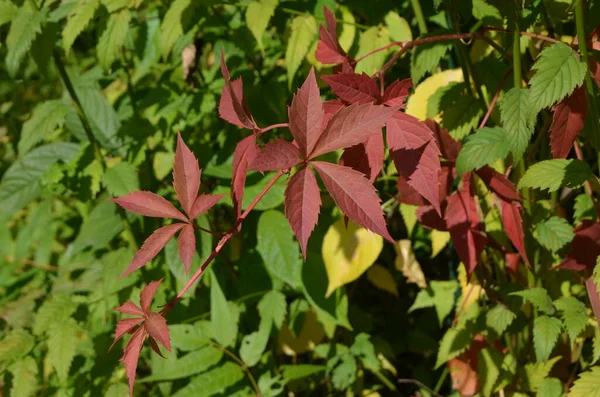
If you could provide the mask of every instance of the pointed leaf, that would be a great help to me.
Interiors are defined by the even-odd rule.
[[[262,172],[267,171],[285,170],[289,169],[303,161],[303,157],[298,148],[294,144],[281,139],[279,139],[275,142],[266,144],[263,150],[259,151],[255,159],[252,163],[251,168]]]
[[[387,229],[380,204],[381,201],[372,184],[361,173],[350,168],[334,164],[317,161],[310,163],[315,167],[327,189],[335,202],[345,215],[353,221],[391,241],[393,241]]]
[[[322,126],[321,125],[321,130],[324,130],[331,119],[334,115],[336,113],[341,109],[345,107],[343,103],[340,99],[335,99],[333,100],[329,100],[322,103],[324,114]]]
[[[507,135],[507,141],[516,163],[520,161],[525,151],[533,133],[533,127],[535,120],[535,114],[531,110],[530,91],[519,87],[515,87],[507,92],[500,103],[501,119]]]
[[[554,216],[546,220],[537,224],[536,229],[537,234],[536,239],[541,245],[553,252],[556,252],[573,240],[574,236],[573,228],[566,219],[565,219]]]
[[[63,40],[62,41],[62,45],[65,51],[69,50],[75,40],[92,19],[96,10],[100,4],[100,0],[86,0],[77,4],[77,7],[73,7],[64,26],[62,33]]]
[[[534,322],[533,333],[534,346],[537,362],[545,361],[548,360],[561,332],[561,323],[559,319],[542,315],[535,318]]]
[[[339,73],[334,75],[324,76],[321,77],[331,88],[336,95],[342,100],[349,103],[356,103],[360,104],[369,103],[378,103],[380,96],[380,91],[376,81],[364,73],[358,74],[351,72],[347,72],[345,73]]]
[[[399,173],[406,178],[407,183],[433,205],[437,212],[441,214],[440,206],[439,175],[441,168],[439,157],[440,153],[432,132],[427,126],[414,117],[398,111],[386,124],[387,138],[390,154]]]
[[[42,32],[42,25],[45,21],[46,16],[46,12],[30,12],[28,7],[20,7],[15,17],[10,24],[10,28],[6,36],[6,57],[5,55],[6,68],[10,76],[13,77],[18,73],[23,59],[29,51],[34,40],[38,34]]]
[[[363,142],[373,133],[381,129],[385,124],[396,112],[398,108],[391,108],[378,105],[374,105],[370,104],[353,104],[340,110],[332,117],[327,126],[319,138],[313,150],[309,154],[308,158],[314,158],[323,154],[340,149],[347,148]]]
[[[241,213],[241,209],[248,166],[253,162],[257,154],[256,140],[255,135],[251,135],[238,142],[234,151],[233,162],[232,188],[231,192],[235,215],[238,217]]]
[[[301,247],[304,258],[306,259],[306,249],[309,238],[317,223],[321,204],[320,191],[315,177],[311,169],[305,167],[295,173],[289,181],[285,191],[285,215]]]
[[[153,312],[149,314],[149,315],[144,324],[144,326],[149,335],[156,339],[159,342],[168,350],[171,351],[169,331],[166,320],[162,315],[158,313]]]
[[[314,69],[312,67],[305,81],[292,100],[291,105],[288,110],[289,124],[289,128],[297,143],[304,158],[314,149],[315,145],[321,134],[321,130],[324,116],[323,106],[321,100],[318,86],[316,80]]]
[[[130,301],[126,301],[122,306],[116,308],[115,310],[125,314],[137,315],[142,316],[145,314],[143,309],[139,307],[134,303]]]
[[[117,341],[121,339],[123,336],[137,325],[144,321],[144,318],[126,318],[121,320],[117,323],[114,340],[108,350],[110,351]]]
[[[286,48],[285,57],[285,61],[287,69],[288,85],[290,89],[295,75],[307,54],[313,43],[317,32],[317,23],[313,15],[305,13],[293,19],[291,25],[291,31]]]
[[[123,277],[142,267],[156,256],[173,236],[181,229],[187,225],[183,223],[176,223],[162,227],[153,232],[153,234],[145,240],[143,244],[134,257],[131,263],[125,271],[120,277]]]
[[[110,14],[105,28],[99,39],[96,47],[96,51],[100,65],[106,70],[108,70],[119,55],[128,38],[130,23],[133,14],[126,8],[117,12]]]
[[[244,97],[243,90],[243,82],[241,77],[231,82],[227,79],[223,89],[219,104],[219,116],[230,123],[243,128],[253,129],[255,124],[247,108]],[[224,64],[224,59],[221,63]]]
[[[493,163],[499,159],[503,159],[508,156],[509,148],[508,138],[505,132],[502,128],[496,127],[491,128],[488,127],[480,129],[477,133],[468,137],[462,148],[456,161],[457,174],[461,175],[467,172],[478,169],[486,165]]]
[[[194,219],[199,217],[209,210],[221,200],[226,194],[211,195],[207,195],[203,194],[196,198],[192,207],[190,215],[190,219]]]
[[[262,37],[268,26],[270,20],[274,13],[279,1],[277,0],[263,0],[259,1],[253,1],[248,4],[245,15],[246,24],[256,40],[261,51],[264,51]]]
[[[201,173],[197,159],[185,143],[182,138],[180,133],[178,133],[177,140],[177,144],[173,169],[173,185],[179,201],[187,214],[191,216],[191,208],[198,195],[200,184]]]
[[[524,233],[522,225],[522,219],[520,211],[522,206],[517,202],[509,202],[502,200],[502,223],[507,235],[527,265],[531,266],[526,253],[524,243]]]
[[[530,187],[531,188],[548,189],[549,192],[553,192],[564,186],[576,188],[584,184],[586,180],[594,178],[593,174],[588,164],[580,160],[572,159],[554,159],[539,162],[529,167],[517,185],[519,189]]]
[[[369,179],[373,184],[382,169],[384,160],[385,151],[382,133],[373,133],[365,142],[346,149],[340,159],[338,164],[350,167],[361,172]]]
[[[600,366],[595,366],[588,371],[580,373],[578,379],[574,383],[570,390],[569,389],[568,397],[600,397]]]
[[[154,281],[147,284],[140,293],[140,304],[142,309],[147,313],[149,312],[151,304],[155,294],[163,280],[162,277],[161,279]]]
[[[177,244],[178,242],[178,249],[179,255],[184,265],[186,274],[190,273],[189,272],[193,257],[196,250],[196,239],[193,225],[187,224],[182,230],[178,237]]]
[[[383,103],[389,106],[399,106],[403,110],[406,106],[405,100],[410,94],[410,89],[413,87],[411,78],[409,78],[402,80],[396,80],[390,85],[386,89],[383,96]]]
[[[320,25],[319,28],[320,39],[317,45],[315,56],[318,61],[324,64],[331,64],[342,63],[348,58],[338,41],[336,29],[337,29],[337,24],[335,17],[327,7],[324,7],[324,14],[327,27]]]
[[[588,103],[585,89],[582,85],[557,105],[554,108],[552,124],[550,128],[550,141],[552,152],[554,158],[566,158],[571,150],[574,141],[584,127],[584,122],[588,112]]]
[[[477,176],[479,176],[489,189],[506,201],[516,201],[520,200],[516,187],[506,176],[498,172],[491,167],[485,166],[476,171]]]
[[[443,158],[449,161],[455,161],[461,149],[462,145],[453,138],[446,129],[441,127],[438,123],[432,120],[428,119],[424,123],[433,133]]]
[[[136,372],[139,356],[143,343],[146,332],[144,327],[140,327],[132,336],[127,345],[122,356],[119,361],[124,363],[129,383],[130,395],[133,396],[133,390],[135,382]]]
[[[575,236],[571,242],[571,248],[564,261],[559,267],[575,270],[584,270],[587,276],[591,275],[596,264],[596,260],[600,254],[600,223],[596,223],[592,221],[583,221],[575,230]]]
[[[73,318],[69,318],[65,321],[52,323],[48,331],[48,342],[47,340],[48,350],[47,359],[55,370],[62,385],[67,383],[69,371],[71,367],[73,358],[75,357],[77,344],[73,342],[77,340],[77,335],[80,331],[77,323]]]
[[[187,218],[169,202],[162,197],[154,193],[147,191],[136,191],[122,197],[113,199],[111,200],[123,208],[131,212],[142,215],[151,217],[170,218],[177,219],[186,222]]]

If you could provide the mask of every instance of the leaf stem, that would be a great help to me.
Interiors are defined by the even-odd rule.
[[[216,342],[211,340],[210,342],[213,347],[221,351],[228,356],[239,365],[246,374],[255,392],[257,397],[262,397],[261,391],[257,384],[255,379],[252,374],[248,366],[239,358],[233,353],[223,346]]]
[[[493,111],[499,97],[500,92],[501,92],[509,78],[513,70],[512,68],[507,71],[496,92],[488,108],[488,110],[486,114],[481,122],[479,126],[479,129],[483,128],[486,124]]]
[[[419,0],[410,0],[411,6],[415,15],[419,29],[421,35],[428,33],[428,29],[426,23]]]
[[[204,228],[198,225],[194,222],[191,222],[192,226],[197,230],[205,232],[214,236],[220,237],[224,237],[225,235],[221,233],[215,232],[211,230]]]
[[[220,252],[224,246],[233,236],[238,227],[245,219],[251,211],[270,189],[283,174],[280,170],[267,185],[263,189],[241,215],[235,223],[225,235],[221,239],[215,248],[199,269],[194,275],[186,284],[174,299],[166,305],[160,312],[165,315],[172,310],[175,305],[193,284],[197,281],[214,259]]]
[[[289,123],[277,123],[279,124],[274,124],[258,130],[258,134],[262,134],[263,133],[271,130],[277,128],[289,128]]]

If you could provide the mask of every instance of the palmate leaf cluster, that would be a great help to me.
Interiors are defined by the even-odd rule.
[[[600,339],[598,184],[600,56],[600,5],[599,1],[381,0],[376,2],[319,0],[177,1],[136,0],[0,1],[0,394],[10,396],[264,396],[303,395],[598,396]]]

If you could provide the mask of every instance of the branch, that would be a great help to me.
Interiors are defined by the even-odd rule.
[[[289,123],[278,123],[280,124],[275,124],[268,126],[264,128],[258,129],[257,133],[260,134],[271,130],[277,128],[289,128]]]

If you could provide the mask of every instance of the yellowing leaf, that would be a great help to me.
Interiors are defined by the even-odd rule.
[[[447,245],[450,240],[450,233],[445,231],[432,230],[431,234],[432,248],[431,258],[436,257],[443,248]]]
[[[384,20],[390,31],[390,36],[392,40],[397,41],[412,41],[413,38],[409,23],[405,19],[400,16],[395,11],[391,11],[385,16]]]
[[[461,69],[453,69],[451,70],[446,70],[431,76],[422,81],[415,89],[414,93],[409,97],[406,109],[406,113],[415,117],[421,120],[425,120],[427,116],[428,103],[429,99],[440,87],[444,87],[453,82],[462,82],[464,79]]]
[[[339,6],[338,9],[341,13],[343,22],[342,26],[342,30],[339,36],[338,40],[341,46],[345,51],[349,51],[353,44],[356,33],[356,22],[353,14],[347,7],[343,6]]]
[[[352,222],[348,222],[348,228],[345,227],[343,218],[329,227],[323,241],[322,250],[323,258],[328,276],[329,282],[326,296],[329,296],[333,291],[339,287],[357,279],[363,273],[373,264],[379,255],[383,247],[383,238],[363,228]]]
[[[302,330],[296,337],[289,328],[289,325],[286,321],[282,326],[279,332],[279,346],[283,353],[289,356],[294,356],[314,349],[317,344],[321,342],[325,335],[323,328],[318,321],[314,310],[309,310],[306,313]]]
[[[411,235],[414,228],[417,222],[417,218],[416,211],[419,208],[416,206],[405,204],[401,204],[399,207],[409,236]]]
[[[367,270],[367,277],[370,282],[378,288],[391,293],[396,296],[398,296],[397,288],[397,284],[393,277],[392,273],[385,267],[376,263]]]
[[[407,278],[407,282],[415,283],[421,288],[427,288],[427,283],[419,263],[416,259],[412,248],[412,244],[410,240],[400,240],[393,246],[396,250],[397,256],[395,261],[396,269],[402,271],[403,275]]]
[[[362,56],[374,50],[385,46],[390,43],[390,33],[388,28],[384,26],[374,26],[363,32],[360,37],[357,58]],[[387,55],[391,50],[387,50],[378,52],[367,57],[356,65],[356,73],[361,74],[362,72],[372,75],[379,70],[384,63]]]
[[[460,284],[461,290],[461,295],[457,307],[462,308],[462,311],[466,310],[469,306],[476,302],[483,293],[483,288],[477,283],[473,280],[475,282],[469,283],[468,281],[466,269],[463,263],[461,262],[458,267],[458,280]]]

